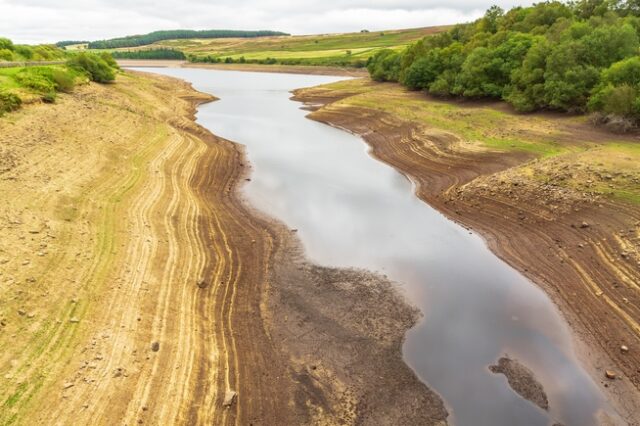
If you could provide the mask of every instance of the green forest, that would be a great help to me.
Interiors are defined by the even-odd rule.
[[[136,35],[106,40],[95,41],[88,43],[88,48],[93,49],[108,49],[132,47],[147,45],[164,40],[185,39],[199,38],[203,39],[220,38],[250,38],[270,36],[290,35],[285,33],[273,31],[251,31],[229,30],[169,30],[165,31],[157,31],[142,35]]]
[[[396,81],[412,90],[422,90],[437,96],[502,99],[519,111],[553,110],[575,112],[595,112],[598,120],[605,123],[618,123],[622,127],[640,124],[640,0],[582,0],[574,3],[563,3],[555,1],[539,3],[531,7],[517,7],[505,12],[497,6],[491,7],[483,17],[472,23],[458,25],[446,32],[426,37],[400,52],[384,49],[369,60],[367,67],[372,78],[378,81]]]

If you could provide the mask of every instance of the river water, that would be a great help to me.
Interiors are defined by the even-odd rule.
[[[596,412],[608,409],[597,387],[576,361],[568,328],[552,303],[542,291],[492,253],[480,237],[449,220],[414,195],[412,183],[394,169],[370,157],[365,143],[357,136],[307,119],[299,103],[290,100],[290,90],[341,80],[337,77],[224,71],[180,68],[145,68],[140,70],[178,77],[192,83],[196,89],[215,95],[221,100],[200,107],[197,116],[198,122],[215,134],[244,145],[253,168],[252,179],[243,189],[252,205],[298,230],[309,259],[326,266],[367,268],[384,274],[399,284],[401,289],[424,314],[418,325],[408,332],[403,351],[405,360],[421,379],[442,396],[450,412],[450,422],[460,426],[479,426],[550,425],[558,421],[568,426],[594,425]],[[505,354],[517,359],[532,369],[547,391],[551,408],[548,413],[518,396],[508,385],[504,376],[491,373],[487,368]]]

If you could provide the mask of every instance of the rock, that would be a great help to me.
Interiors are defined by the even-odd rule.
[[[197,281],[197,285],[199,288],[203,288],[207,287],[207,282],[203,279],[201,279]]]
[[[27,317],[31,319],[35,317],[35,313],[29,313],[28,312]]]
[[[627,353],[629,352],[629,348],[625,345],[623,345],[620,347],[620,351],[623,353]]]
[[[590,226],[590,224],[585,221],[584,221],[580,224],[580,228],[584,228],[583,229],[591,227]]]
[[[68,389],[74,386],[74,383],[70,382],[68,382],[63,385],[63,389]]]
[[[69,321],[72,323],[79,323],[80,321],[80,319],[76,317],[72,317]]]
[[[18,313],[20,316],[24,316],[26,313],[27,312],[21,309],[20,310],[19,308]]]
[[[151,345],[151,350],[154,352],[158,352],[159,350],[160,345],[158,341],[154,341]]]
[[[611,370],[606,370],[605,373],[605,377],[611,380],[615,379],[617,376],[615,372]]]
[[[236,398],[237,394],[235,391],[231,390],[227,390],[225,394],[225,399],[224,397],[223,405],[224,407],[228,407],[232,406]]]

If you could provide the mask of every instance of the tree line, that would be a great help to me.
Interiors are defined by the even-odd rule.
[[[136,35],[104,40],[90,42],[87,46],[91,49],[107,49],[133,47],[141,46],[151,44],[160,41],[176,39],[181,39],[202,38],[206,39],[211,38],[250,38],[270,36],[286,36],[290,34],[281,32],[264,30],[258,31],[226,30],[169,30],[165,31],[157,31],[142,35]]]
[[[576,112],[599,112],[604,121],[621,118],[640,124],[640,0],[581,0],[567,4],[556,1],[548,1],[528,7],[517,7],[505,12],[497,6],[490,7],[483,17],[472,23],[459,25],[444,33],[426,37],[400,52],[384,49],[369,60],[367,66],[372,78],[379,81],[397,81],[412,90],[425,90],[432,95],[503,99],[521,113],[545,109]]]

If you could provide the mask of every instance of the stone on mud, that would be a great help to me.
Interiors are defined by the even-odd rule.
[[[224,397],[223,405],[224,407],[228,407],[232,406],[236,398],[237,394],[235,391],[231,390],[227,390],[225,394],[225,399]]]

